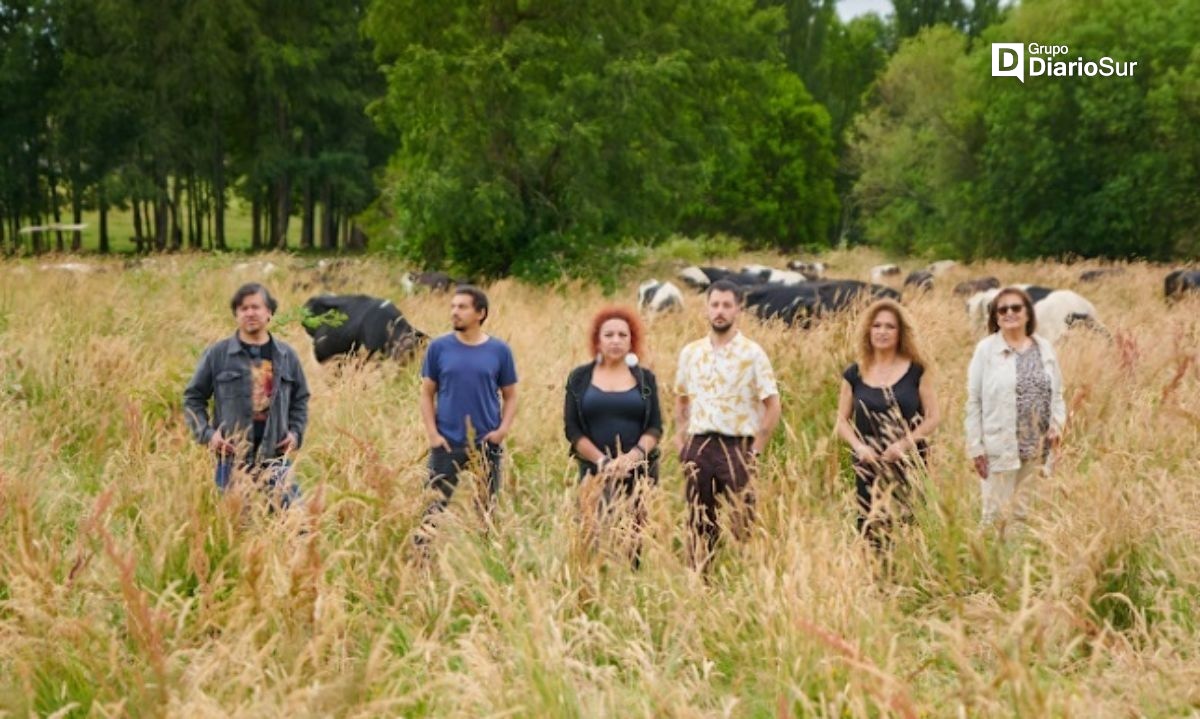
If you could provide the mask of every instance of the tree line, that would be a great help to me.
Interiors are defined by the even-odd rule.
[[[613,273],[642,246],[673,236],[728,235],[755,249],[816,250],[841,241],[874,243],[895,252],[963,257],[1081,254],[1162,259],[1195,252],[1199,224],[1198,4],[1188,0],[1030,0],[1003,8],[998,0],[893,0],[892,13],[840,20],[833,0],[459,0],[375,0],[364,2],[249,0],[37,0],[0,7],[0,249],[11,252],[79,249],[80,234],[21,237],[21,226],[79,220],[85,210],[98,213],[101,252],[111,247],[105,220],[113,210],[130,213],[138,249],[226,248],[230,202],[249,208],[251,248],[286,248],[289,222],[298,219],[300,248],[337,249],[364,245],[355,223],[415,262],[481,276],[516,275],[533,279]],[[1134,79],[1046,78],[1025,82],[989,76],[990,42],[1066,43],[1074,53],[1144,58]]]
[[[251,207],[251,248],[285,248],[289,221],[300,219],[300,247],[334,248],[355,242],[349,220],[367,207],[377,194],[372,173],[385,162],[391,147],[362,110],[383,91],[383,80],[358,29],[366,10],[362,3],[313,0],[166,0],[35,0],[21,3],[0,2],[0,147],[0,247],[10,251],[79,250],[80,232],[18,235],[21,226],[80,222],[85,209],[97,212],[100,253],[111,249],[108,221],[111,211],[131,212],[135,246],[146,251],[228,247],[226,219],[232,197]]]

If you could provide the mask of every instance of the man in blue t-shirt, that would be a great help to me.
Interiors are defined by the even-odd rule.
[[[512,352],[506,343],[483,332],[482,325],[489,313],[488,297],[481,289],[467,285],[456,287],[451,304],[451,320],[454,331],[434,339],[427,349],[421,371],[420,412],[430,445],[428,487],[437,490],[438,495],[427,508],[415,539],[418,545],[426,543],[435,517],[445,508],[455,489],[460,471],[475,470],[476,476],[487,476],[487,494],[489,506],[499,488],[502,443],[510,430],[516,411],[516,371]]]

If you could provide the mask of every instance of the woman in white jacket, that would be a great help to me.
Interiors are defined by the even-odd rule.
[[[965,424],[967,451],[981,480],[982,516],[985,526],[1010,516],[1017,521],[1025,520],[1028,494],[1019,491],[1022,484],[1034,477],[1040,467],[1049,467],[1065,426],[1066,409],[1063,397],[1061,370],[1052,343],[1035,334],[1037,324],[1032,300],[1023,290],[1009,286],[1001,291],[989,306],[988,323],[989,335],[978,343],[968,371],[968,395]]]

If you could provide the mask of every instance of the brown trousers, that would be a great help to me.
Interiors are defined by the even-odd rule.
[[[750,452],[753,438],[709,434],[689,436],[680,457],[686,480],[686,497],[689,511],[688,558],[692,568],[700,570],[705,568],[713,553],[719,538],[718,507],[721,501],[729,505],[729,526],[736,539],[744,539],[754,518],[755,499],[752,482],[757,470],[756,461]]]

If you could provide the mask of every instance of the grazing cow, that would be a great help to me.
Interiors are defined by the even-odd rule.
[[[893,289],[852,280],[827,280],[829,281],[808,282],[797,285],[764,285],[754,288],[747,293],[745,303],[747,307],[752,308],[760,319],[780,319],[789,326],[809,327],[814,319],[830,315],[849,308],[862,299],[876,299],[882,297],[899,298],[899,294]]]
[[[355,275],[353,262],[345,258],[323,258],[316,263],[315,267],[306,269],[302,268],[297,273],[292,283],[292,291],[297,292],[318,289],[325,293],[335,293],[347,285]]]
[[[432,271],[425,271],[421,272],[410,272],[408,278],[413,285],[417,286],[426,287],[436,292],[445,292],[450,290],[456,283],[448,273]]]
[[[707,288],[709,284],[722,278],[731,272],[725,267],[709,267],[689,266],[678,273],[677,277],[692,289],[701,290]]]
[[[1052,342],[1056,342],[1063,338],[1070,329],[1077,327],[1084,327],[1108,335],[1107,331],[1097,318],[1096,308],[1090,301],[1071,290],[1054,290],[1040,300],[1035,300],[1035,310],[1038,322],[1038,334]]]
[[[905,287],[911,286],[923,291],[928,291],[933,289],[934,285],[934,273],[929,270],[913,270],[906,278],[904,282]]]
[[[657,279],[651,279],[640,284],[638,292],[638,304],[641,309],[655,314],[663,312],[681,309],[683,301],[682,293],[676,285],[670,282],[659,283]]]
[[[1200,270],[1193,270],[1179,269],[1168,274],[1164,281],[1164,295],[1167,301],[1175,301],[1181,299],[1187,294],[1200,292]]]
[[[1079,279],[1083,282],[1093,282],[1111,276],[1116,276],[1124,274],[1125,269],[1121,267],[1114,267],[1110,268],[1106,268],[1086,270],[1081,273]]]
[[[352,354],[361,348],[367,350],[368,356],[381,353],[390,358],[402,359],[414,354],[418,346],[428,339],[425,334],[413,328],[391,301],[365,295],[323,295],[308,299],[304,306],[311,316],[321,316],[333,310],[346,318],[338,324],[327,320],[312,326],[305,324],[305,330],[313,339],[315,358],[322,363],[335,356]]]
[[[269,261],[262,261],[258,262],[242,262],[234,265],[231,269],[235,272],[242,273],[253,272],[259,275],[268,276],[272,274],[277,270],[277,266],[273,263]]]
[[[930,264],[926,269],[933,274],[934,277],[939,276],[958,266],[957,261],[951,260],[940,260]]]
[[[1096,309],[1090,301],[1071,290],[1057,290],[1040,286],[1024,285],[1013,285],[1027,292],[1033,301],[1037,322],[1037,334],[1053,343],[1058,343],[1072,327],[1083,327],[1108,335],[1107,331],[1099,320]],[[987,319],[991,304],[1001,289],[992,289],[973,295],[968,302],[968,311],[977,334],[986,332]]]
[[[690,287],[697,290],[703,290],[710,284],[719,280],[727,280],[741,286],[751,286],[760,284],[764,281],[763,277],[757,274],[746,272],[737,272],[721,267],[703,267],[691,266],[681,271],[677,276]]]
[[[871,282],[876,284],[885,282],[889,278],[901,275],[901,269],[895,264],[877,265],[871,269],[870,274]]]
[[[774,284],[792,285],[807,281],[811,279],[799,272],[788,270],[780,270],[760,265],[748,265],[743,267],[740,275],[746,277],[752,277],[756,280],[755,284],[762,282]],[[744,284],[736,278],[732,281]]]
[[[956,296],[969,296],[992,289],[997,289],[1001,286],[998,278],[991,276],[987,276],[964,281],[956,285],[953,291]]]
[[[55,264],[41,264],[37,266],[40,271],[56,271],[74,274],[87,274],[105,271],[105,267],[75,262],[67,262]]]
[[[787,263],[787,269],[799,272],[803,274],[810,280],[818,280],[823,278],[826,268],[825,264],[821,262],[807,262],[796,260],[792,260]]]

